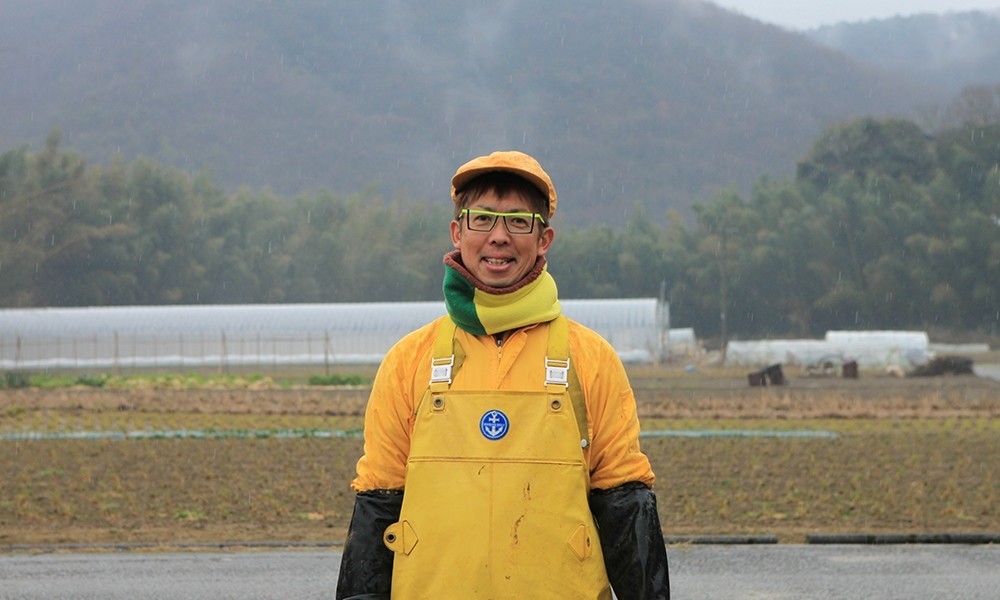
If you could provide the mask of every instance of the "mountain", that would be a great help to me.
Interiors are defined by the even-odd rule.
[[[946,101],[945,85],[873,66],[797,34],[731,13],[700,0],[502,0],[498,2],[455,0],[338,2],[237,0],[93,0],[0,0],[0,152],[26,143],[36,148],[57,127],[65,145],[84,153],[93,162],[105,162],[118,152],[128,159],[143,155],[192,172],[207,168],[224,187],[267,187],[284,196],[322,187],[347,194],[374,186],[387,198],[446,198],[453,169],[470,157],[496,149],[518,148],[536,155],[554,178],[564,207],[562,222],[622,224],[639,205],[652,219],[663,220],[669,207],[688,215],[690,204],[729,184],[745,193],[760,176],[787,177],[824,126],[858,116],[909,116],[917,109]]]
[[[862,62],[886,70],[900,73],[917,80],[932,81],[947,88],[951,93],[957,93],[966,87],[976,85],[992,86],[1000,82],[1000,11],[990,12],[981,11],[932,15],[920,15],[855,23],[845,23],[819,28],[806,32],[807,37],[816,43],[841,52]]]

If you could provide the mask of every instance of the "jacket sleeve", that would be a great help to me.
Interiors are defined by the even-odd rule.
[[[613,347],[595,333],[581,326],[571,330],[571,354],[577,365],[577,370],[587,407],[587,418],[591,441],[587,454],[590,473],[590,486],[595,489],[610,489],[629,482],[639,482],[652,486],[655,479],[648,457],[641,451],[639,441],[640,426],[635,398],[624,367]]]
[[[393,561],[393,553],[383,544],[383,533],[388,526],[399,520],[403,496],[402,491],[375,490],[357,493],[354,509],[344,548],[336,592],[336,600],[388,600],[390,596]]]
[[[364,451],[357,464],[357,475],[350,485],[357,492],[376,490],[402,489],[405,484],[406,465],[410,447],[410,433],[413,422],[418,390],[422,393],[426,388],[433,342],[437,321],[406,336],[388,352],[377,372],[366,408],[364,430]]]
[[[596,521],[609,580],[617,598],[624,600],[669,600],[670,595],[667,556],[657,511],[655,494],[647,485],[637,482],[632,482],[607,490],[593,490],[589,496],[590,507]]]

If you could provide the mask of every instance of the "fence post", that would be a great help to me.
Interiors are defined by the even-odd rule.
[[[329,377],[330,373],[330,359],[329,355],[330,345],[330,339],[329,330],[324,330],[324,372],[325,376]]]
[[[221,341],[219,371],[220,374],[225,374],[228,372],[226,364],[227,348],[226,335],[224,331],[221,331]]]

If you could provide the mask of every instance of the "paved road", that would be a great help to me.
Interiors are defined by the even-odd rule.
[[[1000,547],[941,545],[903,546],[840,546],[776,545],[768,546],[669,546],[673,600],[804,600],[913,600],[917,599],[994,600],[1000,597]],[[332,598],[341,555],[335,551],[250,552],[0,555],[0,600],[126,600],[246,600],[290,598],[302,600]]]

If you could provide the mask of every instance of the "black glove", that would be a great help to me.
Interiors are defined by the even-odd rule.
[[[357,493],[343,554],[336,593],[337,600],[388,600],[390,596],[393,561],[394,554],[383,544],[383,534],[386,528],[399,520],[403,496],[402,490],[377,490]]]
[[[669,581],[666,551],[657,511],[655,494],[647,485],[637,482],[631,482],[608,490],[593,490],[589,497],[589,504],[598,528],[607,573],[613,590],[619,600],[669,600]]]

